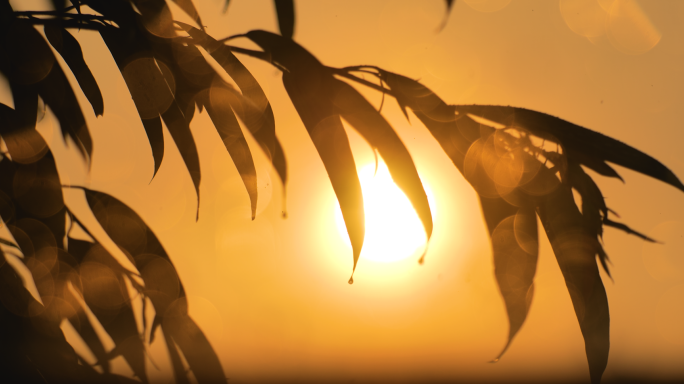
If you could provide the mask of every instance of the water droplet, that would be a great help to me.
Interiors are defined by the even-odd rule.
[[[497,363],[499,360],[499,358],[495,358],[494,360],[490,361],[490,363]]]
[[[350,285],[354,283],[353,277],[350,277],[349,281],[348,279],[348,284],[350,284]]]
[[[424,264],[424,258],[425,256],[424,253],[418,261],[419,264],[422,265]]]
[[[285,219],[289,216],[288,215],[286,211],[282,211],[282,218]]]

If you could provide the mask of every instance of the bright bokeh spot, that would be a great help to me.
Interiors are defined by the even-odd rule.
[[[366,233],[361,258],[378,262],[395,262],[409,257],[423,251],[426,244],[426,235],[422,224],[408,198],[394,182],[385,163],[380,160],[375,174],[375,163],[362,167],[358,172],[363,194],[364,202]],[[340,234],[351,247],[345,224],[338,205],[335,215],[336,223]],[[424,188],[429,195],[428,187],[424,184]]]

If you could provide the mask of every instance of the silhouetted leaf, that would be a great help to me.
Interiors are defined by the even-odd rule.
[[[597,166],[598,161],[608,161],[634,170],[662,181],[684,191],[684,184],[664,165],[650,156],[621,142],[594,131],[582,127],[553,116],[543,113],[522,108],[500,106],[460,105],[455,108],[460,113],[471,113],[489,120],[509,126],[523,127],[541,138],[558,142],[563,146],[569,159],[577,158],[576,160],[602,174],[613,173],[602,166]]]
[[[284,72],[283,77],[283,83],[315,146],[328,174],[334,191],[338,200],[352,246],[353,252],[353,270],[355,270],[363,245],[365,230],[364,205],[361,187],[348,139],[339,115],[335,113],[334,106],[330,101],[310,91],[306,84],[297,83],[291,74]]]
[[[195,7],[192,0],[173,0],[173,2],[177,4],[182,10],[196,22],[200,29],[204,30],[204,26],[201,20],[200,16]]]
[[[534,292],[534,285],[533,281],[536,269],[538,254],[537,226],[535,210],[527,208],[518,209],[500,198],[493,199],[480,197],[480,200],[485,220],[489,229],[493,252],[495,274],[498,286],[504,300],[509,320],[509,334],[506,344],[501,352],[494,361],[498,361],[508,348],[512,340],[523,324],[529,311]]]
[[[83,288],[82,293],[86,303],[115,343],[115,347],[108,355],[108,359],[112,359],[120,355],[127,361],[136,376],[144,382],[148,382],[145,367],[145,348],[143,344],[142,337],[138,332],[137,325],[121,270],[120,266],[114,257],[99,244],[94,244],[86,254],[79,270]]]
[[[5,331],[0,332],[0,361],[4,377],[9,378],[19,379],[23,382],[59,382],[65,380],[76,383],[85,383],[96,378],[87,374],[87,370],[78,364],[78,358],[73,349],[67,342],[59,327],[59,322],[54,322],[42,315],[43,306],[31,296],[24,286],[22,280],[14,269],[7,262],[0,266],[0,299],[4,305],[0,305],[0,322]]]
[[[3,330],[0,334],[0,367],[5,378],[10,378],[21,382],[52,383],[66,382],[73,383],[134,383],[135,381],[118,375],[106,374],[102,375],[88,367],[79,363],[79,358],[65,338],[60,328],[61,318],[50,317],[39,302],[35,300],[25,287],[20,276],[8,263],[0,264],[0,320]],[[0,253],[0,259],[4,260],[4,255]]]
[[[479,128],[473,126],[473,121],[467,118],[460,122],[455,113],[454,107],[448,105],[429,89],[418,82],[409,78],[379,68],[375,68],[378,72],[380,77],[392,91],[407,119],[406,107],[409,107],[435,138],[457,168],[464,173],[463,163],[467,152],[474,141],[480,138]]]
[[[155,136],[149,137],[153,150],[157,147],[157,157],[161,141],[158,137],[158,123],[156,119],[160,114],[172,137],[191,176],[197,194],[199,207],[199,188],[201,177],[198,153],[188,123],[179,107],[176,103],[171,89],[160,68],[164,66],[151,57],[137,59],[127,64],[122,72],[139,113],[145,124],[146,129]]]
[[[250,197],[252,219],[254,219],[256,214],[257,200],[257,175],[252,156],[239,124],[231,106],[239,103],[238,99],[231,89],[226,86],[221,86],[217,84],[207,91],[201,93],[198,97],[206,109],[215,126],[241,177]]]
[[[606,293],[595,260],[600,247],[595,235],[585,229],[582,216],[576,206],[570,189],[562,186],[540,200],[537,211],[553,249],[566,282],[585,342],[585,347],[592,383],[599,383],[608,360],[609,344],[609,311]],[[540,173],[548,177],[555,177],[542,168]]]
[[[50,44],[58,51],[72,71],[81,88],[91,104],[97,116],[102,115],[104,110],[103,98],[97,83],[88,66],[84,60],[81,48],[78,42],[66,29],[62,28],[55,24],[47,24],[44,30]]]
[[[114,242],[128,252],[141,272],[146,287],[151,289],[146,293],[152,302],[156,313],[154,324],[151,330],[153,335],[157,325],[161,324],[163,329],[180,347],[199,383],[209,383],[225,381],[225,375],[216,354],[202,332],[188,315],[184,289],[168,255],[154,233],[134,211],[117,199],[105,193],[83,188],[88,202],[96,218]],[[134,227],[133,233],[143,233],[145,240],[131,240],[130,227]],[[168,350],[175,347],[167,341]]]
[[[442,23],[438,29],[440,31],[446,26],[451,10],[455,2],[455,0],[445,0],[446,6],[446,12],[443,20]]]
[[[10,241],[2,238],[0,238],[0,244],[2,244],[11,247],[16,248],[18,249],[19,247],[17,245]]]
[[[152,152],[154,163],[153,179],[160,167],[163,159],[164,153],[163,127],[159,115],[148,119],[141,119],[144,129],[145,129]]]
[[[73,140],[81,154],[85,157],[90,156],[92,152],[92,142],[80,107],[73,91],[66,77],[56,61],[48,45],[38,31],[32,26],[22,20],[16,20],[11,26],[7,37],[8,45],[2,50],[10,55],[11,61],[8,77],[13,94],[20,94],[24,92],[36,92],[51,109],[57,118],[64,138],[68,136]]]
[[[154,176],[160,167],[164,151],[163,134],[159,115],[161,114],[178,148],[189,171],[199,198],[200,168],[194,141],[183,113],[174,101],[175,82],[170,83],[170,79],[174,79],[167,65],[150,57],[151,48],[144,31],[129,28],[127,33],[110,29],[99,31],[122,73],[133,98],[148,136],[154,160]],[[136,13],[127,6],[110,8],[110,4],[98,2],[94,9],[108,15],[122,25],[135,25]]]
[[[304,98],[319,97],[319,104],[330,103],[334,112],[340,115],[346,120],[377,150],[384,160],[394,181],[410,200],[422,222],[429,240],[432,233],[432,218],[425,192],[410,154],[390,125],[378,111],[351,86],[333,77],[333,73],[302,47],[291,40],[266,31],[250,31],[246,35],[266,52],[274,63],[287,71],[293,82],[297,84]]]
[[[284,187],[287,180],[285,156],[281,149],[278,155],[276,150],[279,145],[275,136],[275,121],[272,108],[263,90],[256,80],[243,64],[234,56],[230,49],[210,36],[184,23],[176,22],[182,29],[189,33],[195,43],[203,47],[222,67],[226,72],[237,84],[246,100],[241,105],[237,112],[249,130],[273,164]]]
[[[295,19],[294,0],[274,0],[278,21],[279,28],[281,36],[292,39],[293,38],[295,23]]]

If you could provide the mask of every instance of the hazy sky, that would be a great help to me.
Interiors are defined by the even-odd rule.
[[[272,104],[291,176],[287,191],[288,219],[281,219],[282,189],[253,139],[248,140],[256,159],[260,197],[257,219],[250,222],[249,197],[207,114],[196,114],[191,126],[199,148],[202,173],[200,221],[195,222],[196,195],[176,148],[169,143],[159,174],[149,183],[154,166],[145,134],[122,78],[100,38],[90,31],[75,32],[105,97],[105,117],[87,116],[94,142],[93,168],[88,175],[75,154],[67,152],[48,118],[39,127],[52,141],[63,178],[71,183],[107,191],[132,206],[158,235],[174,262],[190,297],[190,311],[216,348],[231,383],[260,382],[267,378],[339,382],[452,380],[519,381],[589,380],[583,341],[567,290],[547,240],[542,235],[535,295],[527,322],[500,363],[487,365],[502,349],[508,330],[506,314],[494,280],[490,246],[475,193],[414,115],[409,125],[392,99],[386,99],[382,109],[409,149],[424,182],[431,189],[435,228],[425,265],[417,265],[418,255],[391,264],[360,260],[353,285],[346,284],[352,267],[352,251],[337,229],[334,215],[337,203],[320,160],[282,85],[280,71],[250,57],[243,60],[264,88]],[[657,158],[682,178],[684,174],[684,114],[684,1],[576,0],[549,1],[457,0],[444,30],[437,32],[445,14],[444,1],[297,1],[295,39],[328,66],[373,65],[423,81],[449,103],[510,105],[543,111],[616,138]],[[670,186],[618,167],[626,183],[596,176],[609,205],[629,225],[665,243],[652,245],[613,229],[607,229],[603,240],[612,262],[613,281],[604,276],[611,312],[611,353],[604,378],[684,379],[684,194]],[[219,38],[256,29],[278,31],[271,1],[232,0],[225,15],[222,0],[195,0],[209,34]],[[360,137],[347,127],[359,167],[373,161],[372,154]],[[160,342],[150,347],[157,365],[168,368]],[[150,379],[164,383],[171,371],[158,372],[150,365]],[[68,194],[70,207],[85,207],[80,194]],[[364,92],[378,106],[380,94]],[[253,48],[245,38],[234,43]],[[125,363],[115,365],[126,373]]]

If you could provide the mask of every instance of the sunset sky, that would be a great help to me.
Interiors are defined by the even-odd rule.
[[[335,216],[338,205],[323,166],[308,135],[284,89],[279,69],[253,58],[238,56],[260,82],[273,106],[277,132],[288,162],[287,219],[282,219],[283,189],[255,140],[248,138],[257,166],[259,197],[256,220],[250,221],[250,201],[238,173],[206,113],[197,112],[191,126],[199,150],[202,174],[200,220],[195,222],[196,198],[191,180],[167,131],[165,158],[152,183],[153,162],[145,133],[122,77],[100,37],[91,31],[73,31],[104,94],[105,115],[97,119],[89,108],[84,108],[95,146],[90,173],[74,150],[65,148],[55,122],[45,118],[38,127],[53,147],[64,184],[81,185],[110,193],[134,208],[160,238],[179,272],[190,299],[190,312],[216,349],[230,383],[254,383],[279,379],[295,382],[452,381],[513,382],[588,382],[589,377],[582,336],[561,274],[546,237],[541,233],[535,297],[526,323],[499,363],[488,364],[505,345],[508,328],[504,305],[495,283],[489,241],[476,194],[428,132],[413,115],[409,124],[392,98],[385,98],[382,111],[407,146],[428,191],[435,227],[424,265],[417,264],[423,247],[401,260],[389,263],[361,257],[351,286],[347,282],[352,270],[352,250]],[[329,66],[374,65],[421,81],[448,103],[509,105],[542,111],[613,137],[655,157],[684,179],[684,2],[620,0],[457,0],[443,30],[439,30],[447,11],[444,1],[296,1],[295,40]],[[611,311],[611,351],[604,379],[684,380],[684,206],[684,194],[671,186],[616,166],[626,183],[594,174],[610,208],[620,214],[620,220],[664,243],[652,244],[608,227],[603,240],[611,261],[612,280],[603,274]],[[276,14],[270,0],[232,0],[224,15],[224,0],[194,0],[209,34],[217,39],[257,29],[277,32]],[[172,375],[161,337],[149,350],[160,371],[149,364],[150,381],[164,384]],[[359,170],[374,164],[373,152],[353,128],[346,126]],[[68,205],[87,218],[87,207],[81,191],[66,191]],[[15,9],[40,9],[42,1],[11,1]],[[413,232],[421,242],[422,227],[408,222],[409,232],[389,242],[404,240]],[[361,90],[376,107],[382,102],[380,93]],[[247,39],[235,39],[233,44],[257,50]],[[120,357],[114,370],[131,372]],[[173,7],[175,19],[190,20]],[[88,103],[78,90],[81,105]]]

